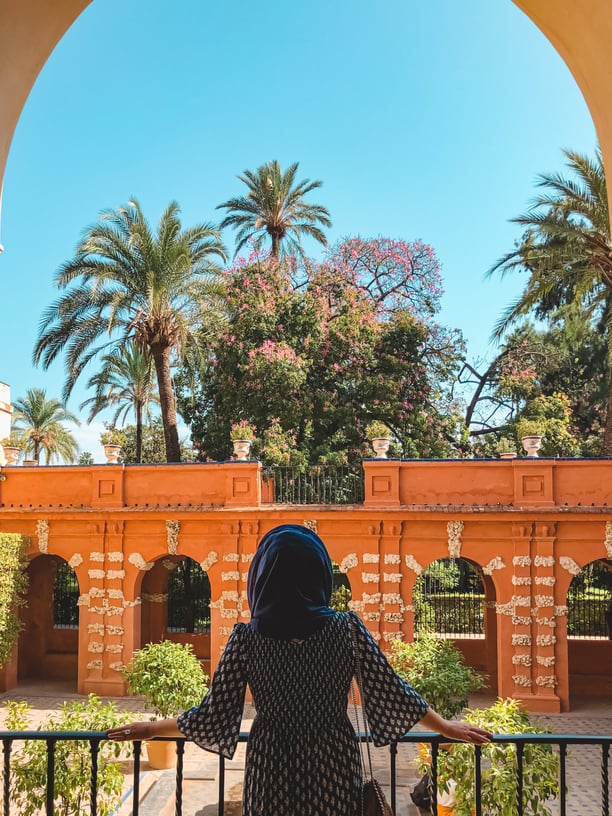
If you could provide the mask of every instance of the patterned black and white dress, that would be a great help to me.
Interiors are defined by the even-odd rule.
[[[246,624],[237,624],[229,638],[207,694],[202,703],[179,716],[178,725],[185,736],[203,748],[231,758],[236,748],[241,722],[246,686],[250,687],[257,714],[252,725],[247,749],[242,816],[355,816],[360,810],[361,771],[358,745],[347,711],[347,701],[354,670],[354,653],[347,614],[336,613],[319,631],[299,643],[265,637]],[[354,630],[360,655],[364,697],[373,743],[379,746],[392,742],[409,730],[427,712],[427,704],[415,691],[395,674],[367,628],[354,613],[349,613],[354,623]]]

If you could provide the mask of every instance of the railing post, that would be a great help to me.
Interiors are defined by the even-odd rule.
[[[5,738],[3,741],[4,778],[3,793],[3,816],[10,816],[10,758],[12,743],[12,739]]]
[[[55,750],[56,740],[52,738],[47,738],[46,742],[47,750],[47,775],[46,798],[46,812],[47,816],[54,816],[54,787],[55,765]]]
[[[98,756],[100,741],[99,739],[90,739],[91,764],[92,768],[90,787],[90,812],[91,816],[97,816],[97,798],[98,776]]]

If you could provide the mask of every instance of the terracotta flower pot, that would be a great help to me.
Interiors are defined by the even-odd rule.
[[[151,741],[145,743],[149,765],[154,769],[161,770],[175,768],[177,759],[176,750],[176,743],[173,741]]]

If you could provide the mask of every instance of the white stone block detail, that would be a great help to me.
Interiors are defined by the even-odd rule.
[[[581,567],[571,557],[563,556],[559,558],[559,562],[562,568],[572,575],[578,575],[581,571]]]
[[[98,569],[89,569],[88,572],[89,578],[92,580],[104,580],[106,574],[104,570]]]
[[[401,573],[383,573],[383,578],[384,582],[391,583],[400,583],[402,579]]]
[[[72,557],[68,561],[69,566],[74,570],[83,563],[83,556],[79,553],[74,553]]]
[[[218,561],[218,553],[212,550],[207,557],[200,563],[200,565],[203,571],[206,572]]]
[[[147,562],[139,552],[133,552],[128,557],[128,561],[138,569],[140,570],[147,571],[151,569],[154,565],[153,561]]]
[[[505,568],[505,564],[500,556],[495,556],[497,557],[492,558],[488,563],[483,569],[484,574],[491,575],[494,571],[499,570]]]
[[[531,566],[532,561],[530,556],[524,555],[522,556],[514,556],[512,560],[514,566],[518,566],[525,567]]]
[[[380,563],[380,555],[376,553],[363,553],[362,560],[365,565],[367,563],[371,564]]]
[[[387,564],[399,565],[401,563],[401,559],[399,553],[388,553],[384,555],[384,563]]]
[[[370,573],[362,572],[362,581],[365,583],[378,583],[380,579],[380,575],[375,573]]]

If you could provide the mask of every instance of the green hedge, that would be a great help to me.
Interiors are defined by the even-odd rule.
[[[19,607],[25,605],[28,585],[27,576],[25,572],[27,565],[26,553],[27,539],[19,534],[0,533],[0,667],[5,665],[10,658],[12,652],[22,628],[22,623],[18,614]]]

